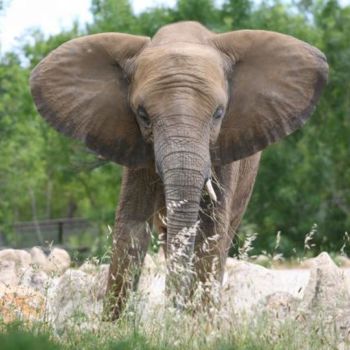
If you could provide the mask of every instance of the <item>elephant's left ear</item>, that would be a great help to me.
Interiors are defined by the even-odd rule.
[[[215,35],[212,40],[214,45],[229,63],[228,75],[229,87],[229,103],[217,144],[212,151],[212,157],[214,162],[226,163],[246,157],[264,148],[274,142],[300,128],[311,114],[327,81],[328,67],[325,56],[317,49],[293,37],[273,32],[254,30],[244,30]]]

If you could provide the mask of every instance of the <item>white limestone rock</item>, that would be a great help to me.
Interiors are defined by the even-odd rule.
[[[68,252],[63,249],[59,248],[54,248],[50,253],[47,259],[48,263],[44,269],[45,272],[49,274],[60,275],[64,273],[70,266],[71,264],[71,260],[69,255]]]
[[[49,288],[47,296],[47,305],[48,319],[56,330],[57,332],[61,332],[67,327],[88,327],[100,319],[102,312],[103,305],[101,295],[96,295],[95,280],[94,276],[78,270],[72,269],[68,269],[61,277],[56,278],[51,288]]]

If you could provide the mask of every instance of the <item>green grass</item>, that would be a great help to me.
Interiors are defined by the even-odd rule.
[[[262,317],[261,319],[247,318],[246,322],[237,322],[237,320],[212,320],[208,315],[206,318],[185,315],[171,316],[161,321],[151,318],[147,324],[135,322],[135,319],[125,318],[115,323],[102,323],[94,330],[86,330],[70,327],[58,336],[47,324],[39,323],[28,325],[17,323],[6,325],[0,325],[0,350],[119,350],[185,350],[196,349],[207,350],[211,349],[226,350],[318,350],[322,349],[326,350],[335,349],[340,342],[335,330],[323,328],[322,323],[308,324],[293,320],[281,323]]]
[[[33,328],[27,328],[19,323],[15,323],[8,325],[4,325],[1,327],[0,340],[0,350],[24,350],[28,349],[45,350],[57,350],[62,349],[61,345],[59,344],[57,340],[53,340],[49,333],[39,332]]]

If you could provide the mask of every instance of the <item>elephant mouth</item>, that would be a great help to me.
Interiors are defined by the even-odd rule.
[[[214,189],[211,176],[207,176],[205,182],[204,180],[204,185],[203,190],[207,190],[206,191],[212,201],[216,203],[217,201],[217,196]],[[161,178],[163,182],[162,174],[158,162],[156,162],[155,165],[155,171]]]

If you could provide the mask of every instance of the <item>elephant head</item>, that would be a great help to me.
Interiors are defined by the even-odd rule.
[[[72,40],[60,46],[46,57],[33,71],[30,82],[33,96],[39,112],[59,131],[85,142],[88,147],[106,158],[128,167],[155,167],[164,184],[165,197],[167,205],[168,255],[169,273],[166,283],[172,288],[179,289],[175,282],[178,271],[172,267],[173,258],[179,248],[183,248],[182,266],[185,270],[193,250],[196,223],[198,219],[200,196],[205,183],[210,179],[212,165],[226,164],[241,159],[261,150],[302,126],[313,110],[327,79],[328,69],[325,57],[319,50],[290,36],[268,31],[242,30],[216,35],[195,22],[183,22],[161,28],[153,38],[115,33],[91,35]],[[209,180],[208,188],[214,200],[215,196]]]

